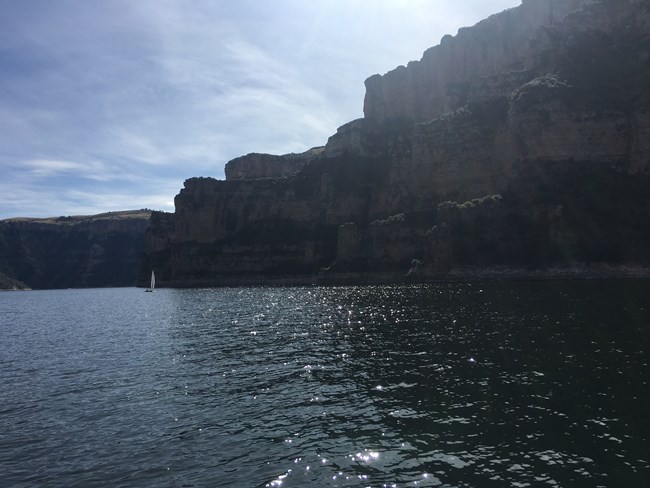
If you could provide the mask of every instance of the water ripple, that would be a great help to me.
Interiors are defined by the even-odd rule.
[[[649,478],[650,420],[647,414],[650,310],[644,305],[650,289],[648,281],[614,281],[303,288],[254,288],[157,291],[150,295],[134,289],[53,291],[0,295],[0,326],[3,339],[0,361],[0,466],[6,486],[168,486],[346,487],[361,486],[480,487],[489,486],[641,486]]]

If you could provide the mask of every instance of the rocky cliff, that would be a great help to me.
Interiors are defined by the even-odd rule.
[[[207,178],[191,178],[175,199],[176,213],[156,216],[145,240],[141,283],[152,268],[161,270],[161,285],[184,286],[238,283],[418,280],[495,274],[647,274],[650,261],[650,10],[648,0],[527,0],[521,5],[445,38],[419,61],[367,80],[363,118],[344,125],[296,171],[270,171],[271,156],[248,155],[231,165],[226,182]]]
[[[415,121],[427,121],[459,108],[473,99],[507,95],[519,81],[516,76],[511,80],[501,79],[487,90],[482,85],[485,78],[538,68],[539,59],[531,55],[535,44],[539,42],[546,32],[552,30],[570,14],[595,0],[526,0],[520,6],[492,16],[470,28],[462,28],[455,37],[444,35],[439,45],[427,50],[420,61],[412,61],[406,67],[401,66],[383,76],[375,75],[366,80],[366,94],[364,102],[364,118],[379,121],[400,116]]]
[[[273,178],[279,178],[293,175],[297,173],[322,153],[324,147],[315,147],[305,152],[297,154],[291,153],[279,156],[267,154],[253,153],[233,159],[226,164],[225,169],[226,180]]]
[[[137,280],[144,234],[149,224],[150,211],[135,211],[113,212],[97,215],[35,219],[19,218],[0,221],[0,270],[14,280],[19,280],[34,289],[121,286],[133,286]]]

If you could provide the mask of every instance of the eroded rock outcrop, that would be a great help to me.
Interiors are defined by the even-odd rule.
[[[368,80],[363,118],[344,125],[295,173],[270,167],[282,168],[287,157],[245,156],[229,169],[227,182],[206,178],[189,179],[175,200],[176,212],[153,220],[146,243],[142,283],[152,267],[163,270],[163,285],[179,286],[281,282],[322,282],[449,278],[493,269],[526,270],[534,275],[553,269],[623,269],[644,274],[650,265],[650,83],[650,10],[647,0],[526,0],[523,5],[494,16],[443,41],[425,53],[422,60]]]
[[[308,164],[322,153],[324,147],[315,147],[303,153],[291,153],[279,156],[267,154],[253,153],[233,159],[226,164],[225,169],[226,180],[273,178],[278,178],[285,177],[296,174]]]

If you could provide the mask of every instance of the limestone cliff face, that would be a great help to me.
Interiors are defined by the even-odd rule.
[[[454,276],[462,269],[512,268],[543,269],[580,266],[650,266],[650,5],[641,0],[527,0],[523,5],[492,17],[427,51],[422,60],[366,82],[365,117],[341,126],[322,150],[289,157],[250,155],[231,162],[227,182],[206,178],[190,178],[176,198],[176,213],[154,218],[146,241],[142,283],[152,268],[162,269],[163,285],[180,286],[244,283],[417,279]]]
[[[526,0],[521,6],[490,17],[471,28],[460,29],[457,36],[445,35],[439,45],[427,50],[420,61],[412,61],[406,67],[401,66],[382,76],[376,75],[366,79],[366,94],[364,102],[364,114],[367,119],[380,121],[396,117],[410,119],[414,121],[426,121],[458,108],[470,101],[468,95],[473,91],[475,96],[483,97],[487,95],[484,90],[472,90],[473,86],[484,78],[497,74],[525,70],[534,60],[526,57],[541,30],[553,26],[585,4],[592,3],[594,0]],[[498,94],[505,95],[512,86],[500,84]]]
[[[292,153],[279,156],[267,154],[253,153],[233,159],[226,164],[225,169],[226,180],[273,178],[279,178],[289,176],[297,173],[314,159],[322,153],[324,147],[315,147],[305,152],[297,154]]]
[[[0,221],[0,269],[7,275],[35,289],[117,286],[132,286],[136,283],[144,234],[149,224],[150,211],[125,211],[91,216],[42,219],[11,219]]]
[[[265,282],[271,278],[280,279],[287,276],[299,281],[301,276],[311,276],[333,261],[339,224],[346,219],[364,220],[368,213],[368,193],[362,186],[372,184],[365,170],[350,165],[345,157],[327,159],[327,172],[323,171],[323,160],[291,178],[221,181],[210,178],[190,178],[175,200],[175,214],[154,214],[145,241],[140,280],[143,286],[151,269],[156,271],[158,283],[162,286],[191,286],[255,282]],[[346,181],[344,185],[333,185],[342,179]]]

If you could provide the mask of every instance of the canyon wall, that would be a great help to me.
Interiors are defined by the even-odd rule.
[[[0,271],[12,279],[7,281],[11,287],[22,288],[22,283],[16,284],[17,279],[33,289],[121,286],[133,286],[137,280],[145,231],[149,225],[150,210],[113,212],[107,214],[39,219],[18,218],[0,221]]]
[[[545,29],[550,29],[583,5],[594,0],[527,0],[520,6],[492,16],[470,28],[462,28],[455,37],[444,35],[439,45],[428,49],[419,61],[413,61],[383,75],[374,75],[366,80],[366,93],[364,103],[364,116],[368,119],[379,121],[397,117],[418,121],[427,121],[463,106],[473,98],[492,97],[496,95],[507,96],[514,86],[503,79],[488,92],[482,87],[478,91],[474,85],[481,82],[483,78],[503,73],[518,72],[537,67],[531,52]],[[520,80],[515,77],[512,81],[517,84]]]
[[[571,274],[650,275],[650,8],[646,0],[528,0],[518,6],[445,38],[419,61],[367,80],[363,118],[344,125],[318,151],[289,156],[249,155],[229,163],[226,182],[204,177],[189,179],[175,200],[175,214],[155,214],[145,240],[140,283],[155,269],[163,286],[192,286],[251,283],[320,283],[445,279],[465,276]]]

